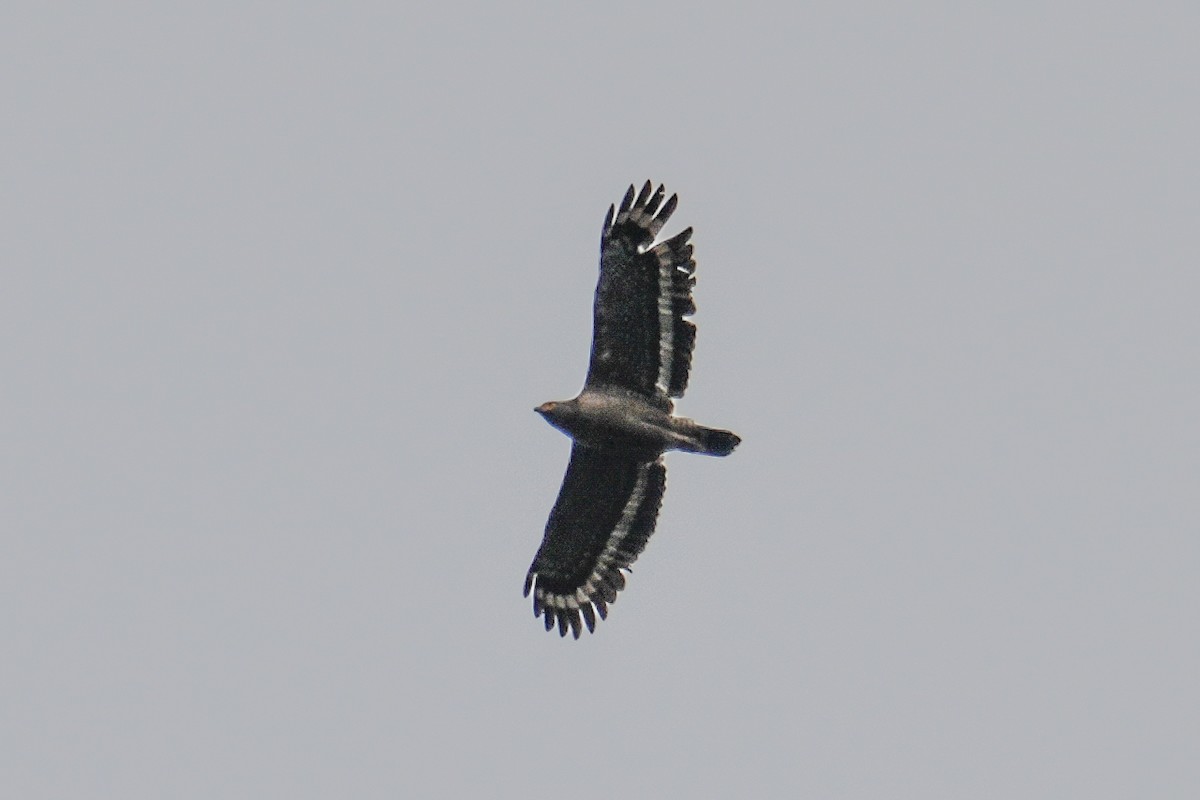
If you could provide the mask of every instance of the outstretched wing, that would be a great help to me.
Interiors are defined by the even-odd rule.
[[[579,638],[582,623],[593,632],[596,616],[607,618],[607,606],[625,586],[624,572],[638,557],[653,532],[665,485],[665,467],[661,459],[651,462],[639,461],[620,451],[604,448],[590,448],[575,443],[560,492],[547,524],[544,538],[527,575],[523,592],[528,597],[532,590],[534,615],[544,617],[547,632],[557,624],[560,635],[565,636],[569,627],[575,638]]]
[[[600,272],[595,298],[593,343],[586,386],[609,385],[633,391],[669,407],[669,397],[681,397],[687,384],[696,327],[683,317],[696,313],[691,291],[695,282],[691,227],[672,238],[652,246],[655,237],[676,208],[677,194],[664,201],[664,186],[654,191],[648,181],[636,197],[631,184],[618,210],[610,206],[602,232]]]

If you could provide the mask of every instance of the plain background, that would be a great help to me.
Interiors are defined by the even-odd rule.
[[[9,798],[522,797],[1193,798],[1200,786],[1200,492],[1200,294],[1199,12],[1195,3],[741,3],[737,12],[681,3],[216,3],[7,4],[0,18],[3,143],[0,182],[1,784]],[[585,372],[599,230],[607,205],[649,177],[682,197],[667,234],[695,226],[699,340],[683,414],[740,432],[745,444],[729,459],[669,456],[669,488],[657,531],[607,622],[578,643],[545,634],[519,592],[565,466],[569,442],[531,411],[539,402],[573,396]]]

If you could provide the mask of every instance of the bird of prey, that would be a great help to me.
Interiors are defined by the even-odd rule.
[[[665,486],[664,451],[677,450],[716,456],[728,456],[741,441],[733,432],[704,427],[689,419],[675,416],[672,398],[683,396],[688,380],[696,327],[686,318],[696,312],[691,293],[695,282],[691,228],[656,244],[654,240],[677,206],[677,194],[664,201],[664,187],[646,183],[638,194],[631,184],[618,209],[610,205],[602,230],[599,278],[595,295],[590,363],[583,390],[575,399],[542,404],[535,411],[574,440],[564,480],[523,587],[526,597],[532,592],[534,615],[543,617],[546,630],[579,637],[584,624],[593,633],[597,616],[603,619],[625,583],[625,575],[653,533]]]

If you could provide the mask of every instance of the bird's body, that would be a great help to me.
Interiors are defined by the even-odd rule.
[[[573,400],[546,403],[536,409],[547,421],[574,439],[571,459],[541,545],[526,578],[525,594],[533,593],[534,614],[544,616],[547,631],[556,626],[564,637],[569,628],[577,639],[583,625],[593,631],[597,614],[603,619],[625,581],[624,575],[652,535],[665,486],[664,451],[677,450],[719,456],[728,455],[741,441],[734,433],[702,426],[689,419],[675,416],[672,398],[681,396],[686,388],[696,327],[686,318],[696,311],[691,295],[695,270],[689,229],[656,245],[653,240],[676,207],[676,195],[663,202],[664,188],[647,183],[636,197],[631,185],[618,211],[611,206],[602,232],[600,276],[596,292],[591,362],[583,391]]]
[[[702,427],[690,419],[676,416],[638,395],[606,387],[596,389],[586,389],[572,400],[546,403],[536,409],[551,424],[571,436],[577,443],[590,447],[608,447],[643,453],[650,461],[669,449],[713,455],[727,455],[737,443],[719,435],[732,433]]]

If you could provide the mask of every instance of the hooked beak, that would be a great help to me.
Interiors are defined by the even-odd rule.
[[[555,402],[547,402],[533,409],[538,413],[544,416],[548,414],[553,410],[555,406]]]

